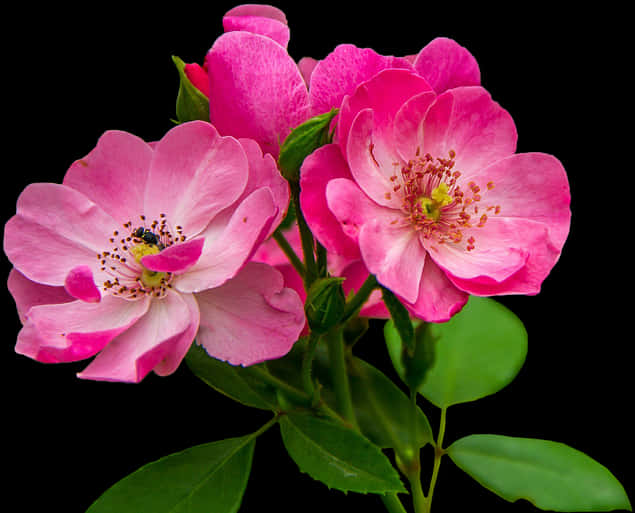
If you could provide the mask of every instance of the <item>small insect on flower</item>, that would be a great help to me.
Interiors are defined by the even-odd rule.
[[[146,244],[153,245],[157,246],[159,250],[165,249],[165,245],[163,243],[157,235],[151,231],[143,227],[139,227],[133,232],[133,236],[137,238],[142,239]]]

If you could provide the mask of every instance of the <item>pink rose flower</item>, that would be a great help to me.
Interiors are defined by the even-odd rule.
[[[570,226],[570,195],[565,171],[557,158],[541,153],[515,154],[517,135],[512,118],[479,86],[459,86],[438,94],[425,79],[413,71],[392,69],[379,72],[343,101],[338,123],[338,143],[320,148],[304,163],[301,174],[302,209],[313,231],[325,247],[353,258],[358,251],[371,274],[405,301],[411,312],[430,322],[446,321],[464,305],[468,295],[537,294],[544,279],[558,259]],[[438,84],[456,84],[448,74]],[[324,206],[332,215],[324,216]]]
[[[42,362],[76,361],[97,355],[78,377],[87,379],[138,382],[151,371],[166,376],[177,368],[195,337],[211,356],[236,364],[249,365],[287,354],[305,324],[302,304],[296,292],[283,286],[283,276],[270,266],[249,261],[256,247],[275,229],[288,205],[289,191],[271,155],[264,155],[254,141],[222,137],[210,123],[192,121],[173,128],[153,146],[126,132],[110,131],[101,137],[95,149],[70,167],[62,184],[40,183],[30,184],[18,198],[16,214],[5,225],[4,250],[14,267],[8,283],[24,325],[18,336],[16,351]]]

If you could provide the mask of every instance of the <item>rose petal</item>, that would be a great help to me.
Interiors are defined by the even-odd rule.
[[[107,381],[139,382],[152,370],[158,367],[163,372],[174,370],[176,361],[184,356],[184,346],[189,347],[195,335],[199,317],[194,301],[174,292],[169,292],[164,298],[152,301],[147,313],[131,327],[110,342],[82,372],[78,373],[78,378]]]
[[[199,292],[209,288],[217,287],[234,276],[252,255],[255,249],[264,239],[277,212],[272,196],[268,188],[260,188],[254,192],[243,201],[234,212],[228,223],[221,227],[212,226],[202,235],[205,240],[203,252],[197,263],[174,281],[174,286],[179,290],[185,292]]]
[[[480,70],[476,60],[469,51],[451,39],[441,37],[434,39],[419,52],[414,62],[415,71],[427,80],[437,93],[441,93],[448,89],[463,86],[480,85]]]
[[[392,226],[377,220],[372,220],[362,226],[359,233],[359,245],[364,262],[371,273],[375,274],[380,283],[402,297],[410,303],[414,303],[419,295],[419,288],[426,258],[426,252],[420,242],[416,232],[409,227],[401,228]]]
[[[101,294],[94,281],[92,270],[87,266],[78,266],[78,267],[71,269],[65,280],[64,289],[72,296],[83,301],[95,303],[101,301]]]
[[[283,279],[281,274],[273,268],[264,264],[250,262],[232,279],[221,286],[195,295],[201,312],[201,322],[197,342],[202,345],[210,356],[227,361],[234,365],[250,365],[283,356],[288,353],[304,326],[305,322],[303,305],[295,291],[283,287]]]
[[[359,251],[357,245],[343,231],[340,223],[328,208],[326,196],[326,187],[330,180],[337,178],[352,178],[348,166],[341,154],[339,146],[331,143],[318,149],[306,158],[302,164],[300,178],[300,203],[303,214],[313,234],[328,251],[337,253],[352,259],[359,258]]]
[[[451,149],[456,153],[455,168],[462,173],[462,179],[466,179],[488,165],[515,152],[517,137],[515,125],[509,113],[492,100],[488,92],[479,86],[455,88],[439,95],[428,111],[423,126],[424,140],[423,153],[430,153],[433,157],[447,158]]]
[[[29,279],[46,285],[63,286],[70,270],[81,265],[89,265],[96,277],[100,275],[101,264],[96,255],[106,249],[110,249],[109,240],[118,224],[96,204],[77,191],[64,185],[45,183],[37,183],[27,186],[18,199],[17,206],[17,214],[6,223],[4,237],[4,250],[12,264]]]
[[[200,121],[194,121],[179,125],[168,132],[156,145],[154,158],[151,165],[146,189],[144,214],[149,220],[160,219],[160,214],[164,214],[171,226],[180,226],[189,239],[202,231],[216,214],[236,201],[243,191],[248,180],[248,161],[239,141],[229,137],[220,137],[214,127],[208,123]]]
[[[108,131],[101,136],[95,148],[85,157],[74,162],[65,175],[63,184],[80,192],[96,203],[116,221],[119,226],[130,220],[137,219],[143,212],[143,198],[153,152],[151,147],[141,139],[129,133],[120,131]]]
[[[200,257],[205,242],[203,238],[192,240],[171,246],[154,255],[150,255],[144,256],[141,260],[141,264],[148,269],[153,271],[162,272],[182,273],[196,263]]]
[[[110,296],[106,296],[98,303],[89,303],[79,300],[67,303],[35,306],[29,310],[26,325],[19,334],[15,351],[40,361],[51,362],[65,362],[81,360],[96,354],[114,338],[135,323],[147,311],[150,301],[149,297],[135,301],[128,301]]]
[[[246,32],[228,32],[218,38],[208,54],[207,60],[210,77],[210,96],[215,100],[210,103],[210,119],[222,134],[251,138],[257,141],[266,152],[278,157],[280,145],[292,128],[297,126],[309,117],[308,94],[305,82],[296,65],[284,48],[270,38]]]
[[[35,306],[47,304],[56,304],[74,301],[75,299],[67,293],[64,287],[59,286],[55,287],[40,284],[32,281],[27,278],[14,268],[9,273],[7,284],[8,289],[15,301],[20,320],[24,324],[28,315],[28,311]]]

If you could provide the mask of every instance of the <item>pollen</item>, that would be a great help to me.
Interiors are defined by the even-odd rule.
[[[412,226],[427,247],[435,248],[430,243],[446,244],[450,243],[460,247],[468,253],[477,248],[476,229],[484,229],[490,216],[501,214],[501,205],[486,204],[487,193],[495,187],[494,181],[488,180],[479,181],[475,179],[467,181],[462,177],[463,173],[455,168],[456,151],[452,150],[448,152],[447,157],[436,157],[417,148],[414,158],[405,163],[401,162],[393,162],[394,170],[389,179],[390,188],[384,195],[389,200],[393,194],[402,200],[401,210],[403,215],[400,224]]]
[[[106,293],[129,300],[135,300],[145,296],[151,296],[159,299],[165,297],[171,286],[173,274],[169,272],[160,272],[149,270],[142,265],[141,260],[146,256],[159,254],[163,249],[186,240],[182,227],[171,228],[165,214],[160,214],[159,220],[148,221],[145,215],[139,216],[144,225],[135,227],[130,220],[122,225],[125,231],[122,235],[121,245],[110,248],[97,254],[101,270],[108,278],[103,282],[102,290]],[[118,241],[112,236],[108,241],[112,245]],[[112,233],[115,237],[119,236],[120,232],[116,230]]]

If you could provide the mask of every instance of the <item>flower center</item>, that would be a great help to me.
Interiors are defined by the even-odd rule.
[[[393,185],[392,190],[385,195],[389,200],[394,193],[402,199],[402,212],[404,216],[399,222],[411,225],[424,240],[430,240],[441,244],[450,242],[464,247],[467,252],[476,248],[475,228],[483,228],[491,214],[499,214],[501,209],[499,205],[481,205],[482,195],[481,187],[472,181],[465,185],[461,179],[462,173],[454,169],[456,153],[451,149],[447,158],[434,158],[429,154],[421,155],[418,149],[414,158],[405,164],[395,163],[399,171],[393,174],[390,179]],[[485,186],[486,191],[494,188],[494,183],[490,180]]]
[[[142,258],[148,255],[154,255],[174,244],[184,241],[186,237],[182,232],[182,228],[178,225],[173,231],[168,225],[165,214],[161,214],[160,220],[153,220],[149,227],[141,226],[133,229],[133,223],[129,221],[123,224],[123,234],[116,229],[108,242],[114,245],[111,250],[103,252],[97,255],[101,265],[101,270],[111,277],[103,282],[102,287],[103,291],[125,299],[132,300],[148,295],[160,298],[165,297],[171,286],[173,274],[169,272],[160,272],[149,270],[141,264]],[[142,215],[140,219],[145,226],[146,218]]]

